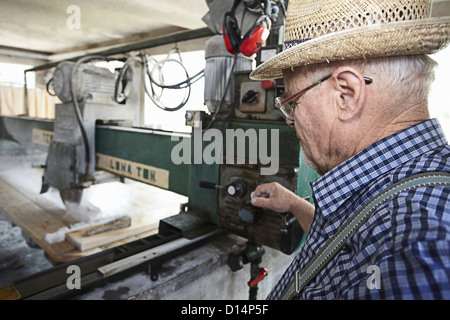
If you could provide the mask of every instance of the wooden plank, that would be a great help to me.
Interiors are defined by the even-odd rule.
[[[46,255],[51,262],[55,264],[64,263],[82,256],[78,254],[74,256],[70,254],[78,251],[76,248],[67,242],[52,244],[47,243],[44,239],[46,233],[53,232],[66,225],[59,219],[52,214],[46,211],[31,200],[13,188],[4,181],[0,179],[0,209],[6,216],[10,218],[13,223],[21,228],[26,235],[45,251]],[[73,259],[65,257],[68,253]]]
[[[144,213],[131,216],[131,226],[113,230],[90,236],[84,236],[86,231],[92,228],[91,226],[71,232],[66,234],[66,241],[74,246],[81,251],[85,251],[94,248],[103,246],[112,242],[115,242],[145,232],[152,234],[158,233],[159,221],[162,218],[168,217],[173,215],[173,212],[168,211],[162,214],[149,212]]]
[[[133,220],[129,230],[111,234],[105,233],[99,235],[95,247],[81,245],[77,247],[68,241],[49,244],[45,239],[46,235],[56,232],[64,227],[72,228],[78,221],[68,213],[60,200],[57,192],[50,192],[40,195],[39,193],[42,174],[42,169],[35,168],[22,170],[0,171],[0,210],[15,224],[20,227],[29,238],[45,251],[47,258],[54,264],[66,263],[85,256],[157,233],[159,220],[178,213],[180,204],[186,201],[186,197],[175,194],[169,191],[132,181],[127,183],[111,182],[92,186],[85,191],[82,197],[92,202],[92,206],[101,208],[100,219],[130,215]],[[74,238],[78,230],[70,232]]]
[[[91,227],[90,227],[81,235],[85,237],[90,236],[97,234],[103,233],[109,231],[118,229],[126,227],[129,227],[131,224],[131,218],[128,216],[124,216],[106,223],[101,224]]]

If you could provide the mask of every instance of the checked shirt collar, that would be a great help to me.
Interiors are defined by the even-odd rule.
[[[446,145],[447,142],[440,126],[436,119],[432,119],[418,124],[396,133],[381,140],[373,144],[311,183],[315,200],[316,206],[321,209],[321,214],[326,218],[335,211],[358,190],[381,175],[402,164],[414,158],[439,146]]]

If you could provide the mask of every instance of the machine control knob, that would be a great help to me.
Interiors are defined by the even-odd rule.
[[[247,104],[257,104],[259,101],[259,95],[258,91],[254,90],[250,90],[246,92],[241,102]]]
[[[236,181],[228,185],[226,189],[228,195],[234,197],[242,197],[245,193],[245,187],[243,183]]]
[[[229,196],[236,197],[242,197],[245,195],[246,191],[245,184],[241,182],[237,181],[235,181],[225,186],[217,184],[213,182],[201,181],[199,183],[199,187],[201,188],[214,189],[224,189]]]

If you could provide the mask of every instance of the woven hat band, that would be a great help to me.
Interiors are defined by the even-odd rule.
[[[284,46],[286,50],[312,39],[320,37],[324,35],[341,31],[369,25],[382,24],[393,22],[404,21],[419,20],[429,18],[431,13],[431,0],[290,0],[286,20],[285,41]]]

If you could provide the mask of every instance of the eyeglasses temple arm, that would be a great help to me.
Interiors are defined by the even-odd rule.
[[[364,77],[365,83],[368,85],[372,83],[373,81],[373,79],[366,77]]]

